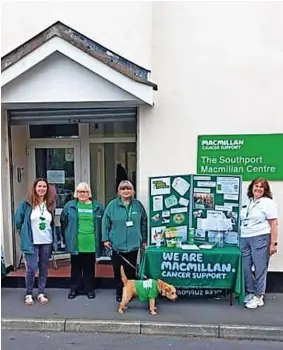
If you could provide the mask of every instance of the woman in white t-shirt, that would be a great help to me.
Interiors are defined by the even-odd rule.
[[[39,270],[38,283],[38,293],[37,300],[42,304],[48,303],[48,298],[44,292],[48,273],[48,263],[52,253],[52,249],[56,250],[57,238],[55,230],[54,215],[54,197],[51,192],[47,181],[40,178],[35,181],[26,199],[21,202],[15,214],[15,224],[20,236],[21,249],[25,257],[26,267],[26,286],[25,305],[31,305],[34,303],[33,296],[33,290],[36,272]]]
[[[270,256],[277,252],[278,226],[278,218],[277,207],[273,199],[268,182],[262,178],[257,178],[249,185],[247,193],[249,200],[248,204],[241,209],[241,232],[240,245],[242,253],[244,266],[246,295],[245,300],[245,307],[252,309],[264,305],[263,298],[265,294],[268,265]]]

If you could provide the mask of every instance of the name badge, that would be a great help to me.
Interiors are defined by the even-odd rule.
[[[133,221],[127,221],[126,223],[126,227],[132,227],[133,225]]]

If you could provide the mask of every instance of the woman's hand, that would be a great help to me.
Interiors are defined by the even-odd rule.
[[[142,243],[142,249],[146,249],[147,245],[147,243]]]
[[[277,246],[275,246],[275,245],[271,243],[270,248],[270,256],[271,256],[277,253]]]
[[[109,241],[105,241],[104,244],[105,247],[110,248],[111,246],[111,242]]]
[[[271,219],[267,221],[269,222],[271,229],[271,237],[270,252],[270,256],[271,256],[277,253],[277,244],[274,242],[277,242],[278,238],[278,220],[276,219]]]

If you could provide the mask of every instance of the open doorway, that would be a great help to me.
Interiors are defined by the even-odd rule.
[[[123,180],[130,180],[136,189],[136,143],[132,142],[127,143],[123,142],[115,142],[111,143],[90,143],[90,178],[91,186],[95,196],[105,207],[110,201],[116,197],[119,183]]]

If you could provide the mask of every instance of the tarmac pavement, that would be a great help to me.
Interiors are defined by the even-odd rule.
[[[166,334],[202,337],[269,340],[283,341],[283,294],[268,294],[265,300],[265,306],[254,310],[248,310],[234,301],[234,305],[230,306],[228,298],[220,300],[210,299],[181,299],[174,302],[162,299],[158,301],[158,316],[153,316],[149,314],[147,303],[142,303],[136,299],[131,302],[128,310],[122,315],[118,314],[114,290],[109,289],[97,290],[95,300],[90,300],[85,296],[79,296],[73,300],[67,300],[68,289],[46,289],[47,294],[50,298],[50,303],[46,305],[41,305],[37,302],[32,306],[24,306],[24,289],[6,288],[1,290],[2,302],[2,329],[17,330],[34,330],[96,332],[145,334],[152,334],[157,335]]]

